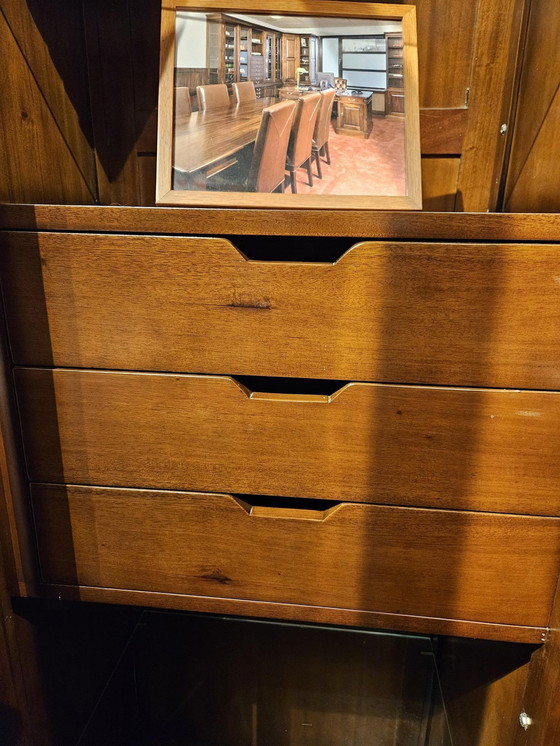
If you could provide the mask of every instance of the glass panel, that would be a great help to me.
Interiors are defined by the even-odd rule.
[[[385,72],[370,72],[350,71],[344,70],[342,75],[347,81],[347,85],[348,89],[365,88],[386,89],[387,78]]]
[[[80,746],[218,746],[239,746],[250,743],[256,746],[287,746],[304,743],[308,746],[379,746],[397,743],[401,746],[416,746],[425,742],[433,713],[438,718],[442,705],[435,674],[435,653],[431,637],[308,625],[248,620],[145,610],[80,740]],[[438,727],[445,726],[445,718],[439,718]]]
[[[347,53],[343,55],[343,67],[351,69],[380,70],[386,70],[386,54],[373,54]]]
[[[342,38],[342,52],[384,52],[386,48],[386,43],[384,38],[374,38],[371,37],[367,38]]]

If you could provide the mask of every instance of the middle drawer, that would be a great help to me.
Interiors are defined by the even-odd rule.
[[[560,464],[555,445],[560,434],[560,394],[546,392],[407,386],[360,383],[348,384],[331,396],[252,393],[229,377],[19,368],[15,374],[29,478],[34,481],[275,495],[557,516],[560,508]]]

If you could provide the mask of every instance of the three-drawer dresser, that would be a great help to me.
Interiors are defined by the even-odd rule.
[[[19,229],[16,212],[1,237],[0,272],[6,329],[4,438],[8,469],[6,513],[19,594],[77,599],[526,642],[545,640],[560,566],[560,393],[560,265],[558,247],[534,219],[527,229],[507,216],[396,216],[356,230],[355,237],[334,239],[252,236],[246,224],[240,238],[220,236],[180,209],[142,210],[122,208],[82,208],[58,214],[55,208],[34,231]],[[270,210],[271,232],[278,228]]]

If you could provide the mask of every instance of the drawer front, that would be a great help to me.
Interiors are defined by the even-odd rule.
[[[229,496],[34,484],[32,490],[43,582],[278,602],[534,626],[546,626],[559,564],[559,519],[374,506],[342,503],[326,511],[304,511],[268,508],[253,508]]]
[[[224,377],[29,369],[16,369],[16,382],[29,477],[34,481],[261,494],[549,515],[560,513],[560,461],[557,450],[560,432],[560,393],[394,386],[364,383],[347,385],[331,397],[250,393],[232,379]]]
[[[556,246],[364,243],[355,246],[334,264],[249,261],[225,239],[133,236],[4,233],[0,264],[12,353],[17,364],[115,369],[158,370],[208,373],[546,389],[560,389],[560,251]]]

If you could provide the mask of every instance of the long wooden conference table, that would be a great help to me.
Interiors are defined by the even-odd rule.
[[[174,164],[176,188],[193,189],[205,189],[207,176],[235,157],[236,153],[255,141],[260,124],[263,109],[279,101],[275,98],[263,98],[205,112],[200,111],[176,118],[174,134]]]

